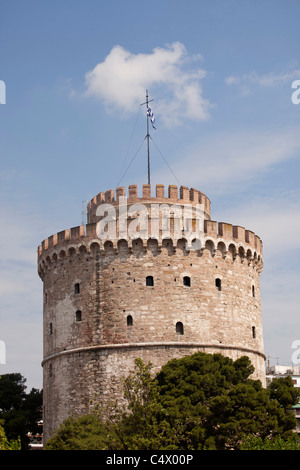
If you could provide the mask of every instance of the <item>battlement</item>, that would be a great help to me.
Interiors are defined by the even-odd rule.
[[[210,200],[201,192],[195,189],[182,186],[169,185],[166,197],[164,185],[157,184],[155,188],[155,197],[151,196],[151,185],[145,184],[142,188],[142,194],[138,194],[138,185],[129,185],[127,196],[124,187],[98,193],[88,204],[88,223],[62,231],[45,239],[38,248],[38,255],[40,259],[65,254],[85,252],[90,252],[95,248],[105,254],[108,246],[113,247],[114,252],[118,254],[121,244],[124,249],[124,242],[129,250],[133,252],[138,238],[146,250],[149,240],[156,240],[158,250],[162,247],[166,239],[170,240],[174,249],[184,246],[189,250],[195,250],[201,255],[207,248],[213,257],[219,251],[224,257],[228,252],[235,260],[238,255],[240,259],[255,260],[262,268],[263,245],[261,239],[252,231],[237,225],[211,220],[210,213]],[[188,229],[185,224],[187,219],[182,220],[176,211],[169,210],[167,232],[162,228],[166,219],[162,219],[163,211],[155,213],[151,212],[157,203],[160,207],[167,205],[171,208],[177,205],[181,207],[184,214],[184,207],[193,207],[188,216]],[[141,220],[139,211],[127,212],[125,216],[120,211],[119,202],[124,201],[128,204],[129,209],[136,204],[144,205],[146,212]],[[98,215],[97,209],[103,204],[110,204],[113,214],[106,223],[106,217]],[[132,224],[136,224],[136,230],[134,234],[128,230]],[[110,222],[113,226],[113,231],[106,231]],[[199,220],[197,211],[200,205],[201,215]],[[153,234],[152,225],[158,230]],[[196,240],[200,241],[199,245],[192,242]],[[142,227],[145,222],[146,228]],[[126,199],[120,201],[121,197]]]
[[[165,188],[163,184],[156,184],[155,189],[155,196],[152,196],[151,191],[152,189],[150,184],[143,184],[141,194],[139,194],[138,187],[137,185],[129,185],[127,195],[125,187],[118,187],[115,191],[111,189],[97,194],[94,198],[89,201],[87,208],[87,219],[89,223],[96,222],[96,211],[98,206],[102,204],[118,204],[121,197],[126,198],[128,204],[141,203],[162,203],[187,205],[188,204],[194,205],[199,204],[203,205],[204,214],[207,219],[210,219],[210,214],[211,204],[209,198],[199,190],[182,186],[178,189],[176,185],[168,185],[167,195],[165,195]]]
[[[263,246],[261,239],[253,231],[247,230],[243,227],[234,225],[227,223],[209,220],[205,220],[204,224],[203,243],[200,249],[192,248],[202,252],[207,248],[213,256],[218,249],[225,257],[226,253],[230,253],[234,259],[238,255],[242,258],[250,260],[254,260],[262,266]],[[99,250],[105,253],[108,246],[113,247],[117,253],[120,247],[119,242],[125,242],[128,248],[132,248],[134,240],[131,239],[125,240],[121,238],[101,240],[97,235],[97,223],[92,223],[85,226],[83,225],[64,230],[45,239],[38,248],[38,258],[41,259],[48,256],[52,256],[54,251],[56,257],[61,253],[80,253],[81,248],[84,244],[84,252],[92,251],[91,247],[96,245]],[[186,241],[183,234],[182,238],[176,239],[171,238],[174,248],[182,246],[181,241]],[[154,240],[150,238],[140,238],[145,248],[149,240]],[[164,239],[158,239],[157,242],[158,249],[162,247],[164,243]]]

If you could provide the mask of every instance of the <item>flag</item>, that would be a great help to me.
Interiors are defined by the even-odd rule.
[[[155,121],[154,115],[152,111],[151,112],[151,108],[147,105],[147,114],[150,118],[151,122],[153,128],[156,129],[154,125]]]

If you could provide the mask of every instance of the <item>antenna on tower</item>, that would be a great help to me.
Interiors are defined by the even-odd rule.
[[[150,184],[150,150],[149,141],[150,137],[149,128],[149,118],[150,116],[151,123],[153,128],[156,129],[154,126],[155,120],[154,116],[148,104],[154,100],[151,99],[150,101],[148,98],[148,90],[146,90],[146,102],[143,103],[139,106],[142,106],[146,104],[147,114],[147,132],[146,136],[147,140],[147,152],[148,172],[148,184]]]

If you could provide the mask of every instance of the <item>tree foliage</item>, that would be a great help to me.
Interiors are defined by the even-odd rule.
[[[42,418],[42,392],[33,388],[27,395],[26,390],[26,379],[19,373],[12,373],[10,374],[5,374],[0,377],[0,418],[3,424],[5,434],[10,442],[21,442],[22,449],[25,450],[28,446],[29,441],[27,435],[28,432],[39,432],[38,423]]]
[[[284,450],[300,450],[300,444],[299,439],[296,434],[284,440],[281,436],[277,436],[273,438],[268,438],[262,439],[261,437],[253,436],[251,435],[244,439],[245,440],[241,443],[240,450]]]
[[[160,403],[157,385],[151,374],[151,362],[145,365],[141,359],[136,359],[136,369],[126,378],[124,385],[124,397],[127,401],[128,405],[126,410],[119,414],[114,421],[113,430],[109,434],[115,438],[110,444],[110,448],[126,450],[153,450],[161,448],[166,449],[176,449],[177,436],[179,432],[179,427],[172,427],[168,421],[166,413],[163,407]]]
[[[220,354],[197,353],[190,356],[169,361],[154,378],[151,372],[151,363],[145,364],[141,359],[137,359],[135,369],[124,382],[124,396],[127,401],[127,408],[116,407],[108,419],[104,420],[105,412],[95,415],[87,427],[84,420],[71,419],[64,423],[56,435],[48,442],[47,447],[58,449],[77,448],[94,448],[120,450],[164,450],[169,449],[180,450],[237,449],[252,445],[259,446],[289,441],[296,423],[295,418],[289,408],[297,402],[298,393],[290,380],[276,379],[271,387],[267,389],[263,388],[261,382],[249,378],[254,369],[248,357],[243,357],[235,361]],[[99,440],[90,438],[95,429]]]
[[[191,449],[223,449],[230,448],[237,449],[241,441],[248,435],[255,435],[263,438],[276,435],[280,433],[284,438],[289,436],[296,423],[293,415],[287,411],[287,407],[296,402],[296,394],[286,392],[279,394],[263,388],[261,382],[248,378],[254,370],[249,358],[245,356],[235,361],[219,354],[211,354],[198,353],[179,359],[175,359],[164,365],[157,377],[159,393],[163,407],[168,410],[171,424],[182,423],[184,427],[184,440],[179,444],[180,448]],[[292,384],[286,383],[287,389],[293,388]]]
[[[18,439],[9,441],[5,433],[3,426],[0,423],[0,450],[21,450],[21,442],[19,437]]]
[[[106,450],[109,444],[109,436],[107,427],[101,421],[98,416],[91,414],[76,417],[70,417],[61,425],[55,435],[47,441],[45,448],[47,450]]]

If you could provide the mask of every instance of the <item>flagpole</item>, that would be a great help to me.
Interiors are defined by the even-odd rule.
[[[150,136],[149,131],[149,116],[147,112],[147,151],[148,169],[148,183],[150,186],[150,151],[149,140]],[[148,90],[146,90],[146,105],[148,111]]]
[[[147,132],[146,136],[147,140],[147,152],[148,172],[148,184],[150,184],[150,148],[149,141],[150,137],[149,128],[149,112],[151,112],[150,108],[148,106],[149,102],[154,101],[148,99],[148,90],[146,90],[146,102],[141,104],[140,106],[142,106],[146,104],[147,114]],[[155,128],[153,124],[154,121],[153,112],[150,117],[151,118],[152,126]]]

